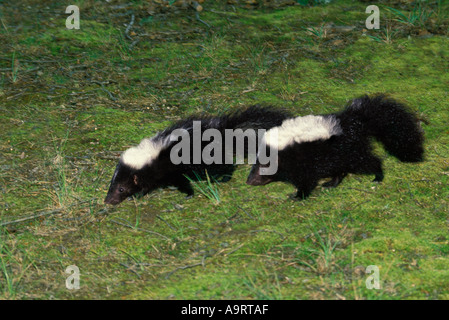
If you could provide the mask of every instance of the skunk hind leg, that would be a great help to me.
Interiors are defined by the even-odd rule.
[[[374,178],[373,182],[382,182],[384,177],[384,175],[382,171],[380,172],[375,174],[375,178]]]
[[[220,167],[220,168],[214,176],[215,180],[219,182],[225,183],[231,180],[232,177],[235,170],[235,166],[233,165],[227,165]],[[219,180],[217,179],[220,178]]]
[[[332,177],[332,179],[324,183],[322,186],[326,188],[334,188],[338,186],[346,176],[348,174],[346,173],[342,173],[336,176]]]
[[[373,182],[380,182],[383,180],[384,176],[382,166],[382,161],[378,158],[371,154],[369,154],[364,157],[364,159],[363,163],[360,163],[358,167],[355,171],[354,173],[365,174],[374,174],[375,176]]]

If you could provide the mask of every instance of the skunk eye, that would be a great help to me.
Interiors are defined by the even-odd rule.
[[[120,187],[122,188],[119,188],[119,192],[122,193],[124,192],[124,188]]]

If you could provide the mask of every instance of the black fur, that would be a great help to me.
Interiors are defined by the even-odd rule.
[[[332,178],[323,186],[336,187],[348,173],[376,175],[374,181],[382,181],[384,177],[381,160],[372,153],[370,137],[374,137],[383,144],[388,152],[403,162],[419,162],[423,160],[423,132],[416,117],[403,105],[396,101],[383,95],[371,97],[366,96],[353,100],[342,112],[334,114],[342,129],[342,134],[333,136],[325,140],[319,140],[311,142],[295,143],[283,149],[278,152],[278,168],[277,173],[271,176],[264,176],[259,174],[259,168],[263,166],[258,162],[253,166],[247,182],[251,185],[263,185],[275,181],[282,181],[292,183],[297,189],[297,198],[303,199],[309,196],[311,192],[317,185],[319,180],[325,178]]]
[[[145,195],[154,190],[162,187],[173,186],[188,196],[192,196],[194,191],[187,177],[194,178],[198,176],[204,178],[206,173],[216,179],[221,177],[223,182],[230,179],[234,170],[234,164],[224,164],[206,164],[202,162],[198,164],[173,164],[170,159],[171,148],[178,142],[174,141],[167,144],[154,161],[139,170],[135,170],[120,161],[115,170],[105,202],[109,204],[118,204],[130,196],[137,194]],[[218,129],[222,134],[224,148],[225,129],[268,129],[281,124],[283,120],[290,116],[284,111],[275,110],[271,107],[263,107],[256,105],[245,110],[217,117],[205,116],[192,117],[178,122],[157,135],[154,139],[162,139],[170,136],[173,130],[180,128],[186,129],[190,134],[192,140],[193,121],[201,121],[201,132],[210,128]],[[201,150],[210,143],[202,141]],[[193,155],[192,147],[190,154],[192,159]],[[244,147],[248,147],[247,140]],[[223,158],[225,153],[223,150]]]

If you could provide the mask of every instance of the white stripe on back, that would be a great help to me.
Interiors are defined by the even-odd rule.
[[[264,140],[268,146],[274,147],[278,150],[282,150],[286,147],[295,143],[310,142],[318,140],[328,140],[331,136],[341,134],[342,130],[335,115],[323,116],[308,115],[306,116],[293,118],[285,120],[284,121],[281,126],[275,127],[267,131],[264,136]]]

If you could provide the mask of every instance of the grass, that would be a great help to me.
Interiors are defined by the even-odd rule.
[[[15,83],[18,81],[18,73],[19,67],[18,60],[15,59],[15,52],[14,50],[13,55],[11,61],[11,80],[14,84]]]
[[[199,174],[194,171],[195,179],[191,178],[187,176],[186,177],[200,192],[203,195],[212,202],[217,205],[220,203],[219,185],[218,181],[209,175],[206,170],[206,180],[202,179]]]
[[[414,26],[418,26],[422,27],[425,26],[430,17],[434,14],[433,10],[429,8],[425,1],[417,1],[415,5],[412,9],[412,11],[407,14],[402,13],[400,10],[389,7],[385,7],[391,12],[392,12],[398,22]]]
[[[65,159],[64,150],[69,136],[69,132],[68,132],[62,139],[58,146],[54,141],[55,156],[52,160],[54,167],[56,170],[57,180],[57,184],[55,192],[57,196],[59,205],[62,207],[68,203],[69,199],[72,195],[71,185],[67,182],[68,178],[66,171],[67,164]]]
[[[1,275],[3,276],[4,280],[2,287],[3,294],[7,297],[13,298],[15,295],[15,288],[13,283],[13,279],[10,277],[10,273],[7,266],[6,259],[8,258],[9,252],[6,247],[6,246],[3,242],[0,247],[0,267]]]
[[[384,29],[383,27],[383,34],[377,36],[369,35],[367,36],[373,40],[381,43],[390,44],[393,42],[393,38],[396,32],[392,30],[392,27],[390,23],[387,23],[387,25]]]
[[[323,24],[318,28],[313,27],[305,28],[303,29],[307,31],[311,34],[311,35],[318,39],[322,39],[326,38],[327,31],[326,30],[324,26],[324,24]]]
[[[449,60],[447,1],[429,2],[419,9],[412,4],[393,2],[389,5],[415,24],[397,21],[402,17],[391,10],[381,30],[364,30],[366,2],[345,0],[313,5],[250,9],[235,5],[235,10],[217,1],[206,1],[201,17],[211,28],[198,21],[187,11],[148,14],[148,1],[100,5],[88,0],[80,2],[81,30],[65,30],[64,5],[57,2],[36,11],[35,5],[10,4],[1,8],[0,40],[3,50],[0,54],[0,227],[0,299],[445,299],[449,299],[447,215],[449,204],[448,76]],[[371,183],[372,177],[350,174],[337,189],[317,188],[306,201],[292,201],[293,187],[282,182],[254,188],[245,184],[250,166],[240,165],[228,183],[213,183],[212,177],[200,182],[192,176],[196,193],[190,200],[176,190],[163,189],[113,208],[102,203],[121,151],[167,127],[170,123],[195,113],[217,114],[260,102],[283,107],[298,115],[331,113],[340,110],[348,100],[366,93],[386,92],[410,106],[424,122],[426,160],[420,164],[405,164],[386,154],[381,145],[375,144],[375,152],[383,159],[386,177],[382,184]],[[80,290],[67,290],[65,269],[72,264],[80,268]],[[366,268],[371,265],[379,267],[381,289],[366,288]],[[124,34],[132,12],[136,18],[127,38]]]
[[[303,245],[298,249],[299,253],[299,256],[304,256],[304,258],[298,258],[298,263],[306,266],[314,272],[318,274],[326,273],[330,273],[332,271],[334,256],[334,252],[336,248],[339,244],[339,241],[334,239],[331,235],[321,236],[319,231],[312,227],[311,230],[313,230],[313,235],[315,240],[312,245]]]

